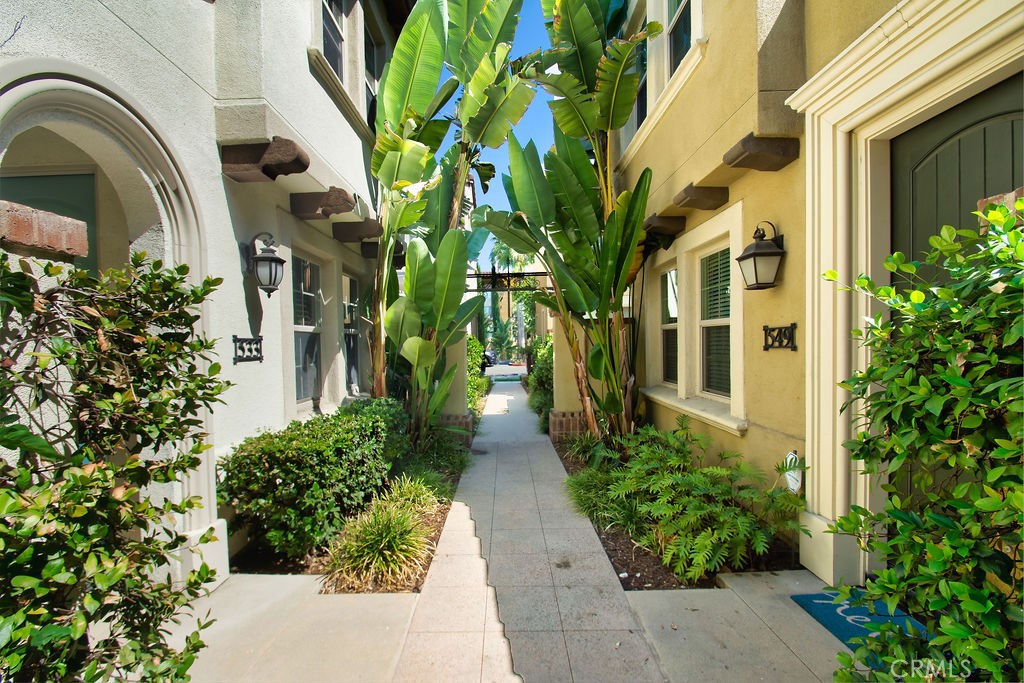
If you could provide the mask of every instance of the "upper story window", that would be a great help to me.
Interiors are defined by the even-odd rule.
[[[669,73],[671,74],[680,63],[692,45],[692,0],[668,0],[668,7],[667,16],[669,21],[668,25],[669,51]]]
[[[343,72],[344,68],[344,9],[342,0],[322,0],[323,48],[323,55],[338,78],[344,82]]]
[[[370,30],[366,29],[364,33],[364,66],[365,100],[366,114],[369,125],[373,127],[376,116],[377,97],[378,87],[385,61],[382,48],[373,36]]]
[[[674,384],[678,383],[678,305],[677,272],[674,268],[662,274],[660,280],[661,320],[662,381]]]
[[[700,258],[700,341],[701,389],[706,392],[722,396],[729,396],[731,392],[730,371],[730,266],[729,249],[725,248]]]

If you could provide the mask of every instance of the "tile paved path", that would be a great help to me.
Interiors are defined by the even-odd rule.
[[[591,523],[574,511],[564,488],[565,472],[547,436],[537,432],[537,417],[528,410],[526,394],[518,382],[496,382],[488,399],[484,419],[472,446],[475,452],[470,468],[463,474],[455,500],[467,506],[486,562],[487,581],[496,594],[498,616],[510,645],[514,670],[526,681],[623,682],[660,681],[665,680]],[[421,605],[428,594],[425,586]]]

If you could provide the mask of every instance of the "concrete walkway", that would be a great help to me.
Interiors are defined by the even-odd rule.
[[[517,382],[497,382],[489,397],[471,465],[464,473],[421,594],[319,595],[317,576],[234,575],[209,596],[194,603],[196,616],[210,615],[218,621],[201,635],[207,645],[189,672],[196,682],[358,681],[486,682],[497,681],[604,683],[644,681],[830,681],[835,652],[843,646],[787,597],[791,594],[819,590],[822,583],[806,571],[724,576],[726,589],[635,592],[626,597],[590,522],[573,510],[564,487],[565,472],[547,437],[536,432],[537,417],[527,410],[525,393]],[[179,644],[187,628],[177,627],[171,633]]]
[[[518,383],[497,382],[488,399],[485,418],[474,441],[474,463],[462,478],[456,498],[469,506],[488,566],[488,582],[496,589],[498,614],[510,643],[514,670],[527,681],[660,681],[664,679],[594,529],[588,520],[574,511],[564,488],[565,472],[547,436],[537,432],[537,417],[526,407],[526,394]]]

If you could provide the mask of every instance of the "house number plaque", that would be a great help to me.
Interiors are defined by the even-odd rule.
[[[774,348],[789,349],[793,351],[797,350],[795,339],[796,322],[787,326],[777,327],[763,326],[764,336],[763,350],[768,350]]]

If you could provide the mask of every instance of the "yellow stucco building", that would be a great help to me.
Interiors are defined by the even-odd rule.
[[[649,260],[641,277],[644,299],[639,380],[649,420],[661,428],[672,428],[679,413],[689,415],[692,428],[711,437],[713,450],[734,450],[767,472],[792,450],[806,459],[803,488],[808,504],[802,520],[813,534],[801,540],[801,563],[825,580],[860,583],[871,562],[850,540],[823,531],[853,504],[870,505],[878,487],[859,473],[841,444],[851,435],[851,416],[839,412],[847,396],[837,385],[866,360],[849,333],[868,312],[865,302],[821,279],[821,272],[834,268],[847,283],[863,271],[883,279],[882,260],[892,249],[920,255],[930,234],[944,223],[968,224],[979,200],[1022,187],[1022,66],[1024,62],[1024,3],[1006,0],[726,0],[640,0],[631,9],[631,24],[659,20],[666,31],[649,45],[641,97],[632,124],[621,134],[618,168],[622,188],[631,186],[645,166],[654,171],[647,230],[674,235],[673,242]],[[748,290],[736,262],[759,225],[782,236],[785,253],[774,288]],[[570,369],[561,364],[556,385],[572,388]],[[572,410],[572,397],[556,395],[556,410]]]

